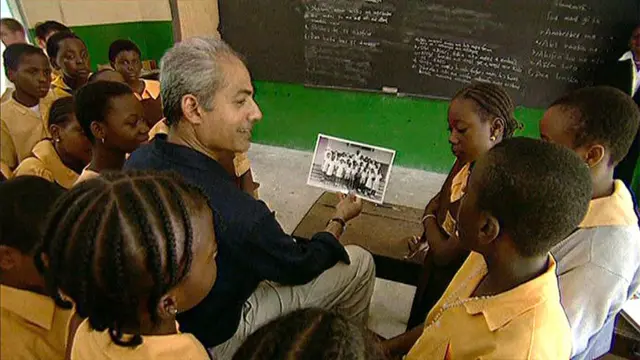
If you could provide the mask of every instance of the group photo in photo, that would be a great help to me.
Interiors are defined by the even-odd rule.
[[[372,202],[381,204],[383,202],[389,178],[390,171],[395,157],[395,151],[371,145],[364,144],[320,134],[317,141],[313,159],[307,183],[312,186],[318,187],[326,190],[347,193],[351,192],[362,198]]]

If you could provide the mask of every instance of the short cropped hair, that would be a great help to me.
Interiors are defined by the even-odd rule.
[[[108,56],[111,63],[115,63],[116,58],[121,52],[128,51],[133,51],[137,53],[141,58],[141,52],[138,46],[132,41],[123,39],[119,39],[112,42],[109,48]]]
[[[37,38],[44,40],[50,33],[55,32],[71,32],[71,29],[64,25],[56,21],[50,20],[36,24],[35,29],[35,34]]]
[[[23,33],[24,35],[25,31],[25,30],[21,23],[16,20],[17,19],[11,18],[4,18],[0,19],[0,24],[5,26],[8,29],[13,32],[17,32],[19,31]]]
[[[91,124],[93,121],[104,122],[111,105],[111,101],[113,98],[128,94],[133,94],[132,88],[122,83],[106,81],[99,81],[85,85],[77,90],[74,97],[74,105],[76,117],[88,139],[95,144],[95,138],[91,130]]]
[[[60,44],[63,40],[70,39],[78,39],[84,42],[83,40],[78,37],[78,36],[71,32],[58,32],[50,37],[47,41],[47,45],[46,47],[47,53],[51,59],[55,59],[57,56],[60,48]]]
[[[242,57],[223,41],[210,37],[194,37],[176,44],[166,52],[161,61],[160,81],[161,85],[161,97],[166,121],[169,126],[176,124],[183,115],[181,104],[182,97],[188,94],[194,95],[207,112],[212,110],[212,96],[217,92],[224,80],[219,64],[221,59],[225,57],[232,57],[243,61]]]
[[[504,140],[479,159],[474,166],[472,177],[477,197],[479,210],[488,212],[498,219],[502,232],[508,233],[512,239],[519,254],[526,257],[538,256],[547,252],[576,228],[585,216],[592,194],[592,182],[588,167],[575,152],[563,146],[534,139],[518,137]]]
[[[381,360],[386,358],[373,338],[364,329],[337,313],[315,308],[308,308],[295,311],[276,319],[265,325],[247,338],[245,342],[235,354],[232,360],[249,360],[282,359],[294,360],[317,359],[348,360],[356,359],[363,360]]]
[[[550,107],[559,106],[571,113],[573,121],[573,146],[578,147],[591,144],[601,144],[608,149],[611,155],[611,163],[615,165],[621,161],[627,154],[638,131],[640,124],[640,112],[638,106],[630,96],[615,88],[606,86],[583,88],[569,93],[554,102]]]
[[[65,191],[62,187],[40,177],[30,176],[22,176],[0,183],[0,232],[0,244],[14,248],[26,255],[34,255],[42,240],[49,211],[53,208],[54,203]]]
[[[3,59],[6,75],[10,69],[11,70],[16,71],[18,68],[23,57],[27,55],[31,55],[38,54],[44,56],[46,56],[41,49],[31,45],[23,43],[16,43],[18,44],[13,44],[7,47],[3,53]]]

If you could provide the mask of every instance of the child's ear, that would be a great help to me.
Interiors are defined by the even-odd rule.
[[[93,135],[97,142],[98,141],[103,142],[106,136],[106,130],[104,129],[104,125],[98,122],[94,121],[93,121],[90,126],[91,131]]]
[[[594,168],[603,161],[605,157],[605,147],[599,144],[590,146],[585,154],[585,161],[590,168]]]
[[[8,69],[7,69],[6,73],[7,77],[11,82],[15,84],[16,83],[17,71],[18,70]]]
[[[503,118],[499,117],[496,118],[492,120],[494,121],[491,123],[491,136],[497,139],[501,139],[504,135],[504,131],[505,121]]]
[[[499,236],[500,230],[500,225],[498,219],[492,215],[483,211],[480,217],[481,224],[478,236],[479,246],[486,246],[490,244]]]
[[[4,245],[0,245],[0,269],[3,271],[7,271],[12,269],[18,265],[19,260],[18,255],[19,255],[17,250],[9,246]]]
[[[59,125],[50,125],[49,127],[49,131],[54,141],[59,141],[60,139],[60,134],[62,130]]]
[[[174,319],[178,313],[178,306],[176,297],[171,293],[167,293],[161,297],[157,305],[157,309],[156,310],[159,317],[163,319]]]

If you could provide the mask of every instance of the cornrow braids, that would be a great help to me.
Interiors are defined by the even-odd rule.
[[[50,259],[45,274],[48,290],[59,305],[68,307],[69,303],[62,298],[60,292],[74,301],[79,316],[87,318],[92,328],[98,331],[108,330],[113,343],[122,346],[136,346],[142,343],[141,335],[123,336],[123,327],[140,327],[139,306],[144,301],[153,323],[158,322],[157,305],[161,297],[182,281],[191,267],[194,237],[193,222],[189,216],[189,205],[208,206],[206,198],[198,188],[189,185],[174,173],[118,172],[103,174],[99,177],[80,184],[72,189],[56,203],[49,219],[41,251]]]
[[[503,138],[509,138],[513,136],[516,131],[523,128],[522,124],[515,118],[515,106],[513,101],[506,91],[502,87],[490,83],[478,82],[474,82],[461,89],[454,97],[454,99],[459,98],[469,99],[474,101],[483,115],[482,118],[486,121],[495,118],[501,118],[504,122],[504,131]]]
[[[310,308],[296,311],[274,320],[261,328],[249,337],[235,354],[232,360],[264,360],[287,359],[291,360],[314,359],[323,359],[346,360],[356,359],[367,360],[381,360],[385,358],[379,346],[373,338],[361,328],[352,323],[341,315],[320,309]]]

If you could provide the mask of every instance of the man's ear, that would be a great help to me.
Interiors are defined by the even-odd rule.
[[[20,259],[20,252],[16,249],[12,247],[4,245],[0,245],[0,269],[3,271],[7,271],[13,269],[19,265]]]
[[[178,312],[178,306],[177,301],[175,295],[169,292],[161,297],[157,305],[156,309],[158,316],[162,319],[171,319],[175,320],[176,316]]]
[[[587,164],[590,168],[594,168],[604,160],[605,156],[605,150],[604,145],[596,144],[589,147],[586,151],[584,157]]]
[[[483,211],[480,215],[479,221],[481,222],[479,227],[478,238],[479,245],[482,247],[490,245],[499,236],[500,230],[500,225],[498,219],[492,215],[488,213]]]
[[[187,94],[182,97],[181,102],[181,107],[183,115],[186,120],[193,125],[200,125],[202,122],[202,116],[197,98],[191,94]]]

